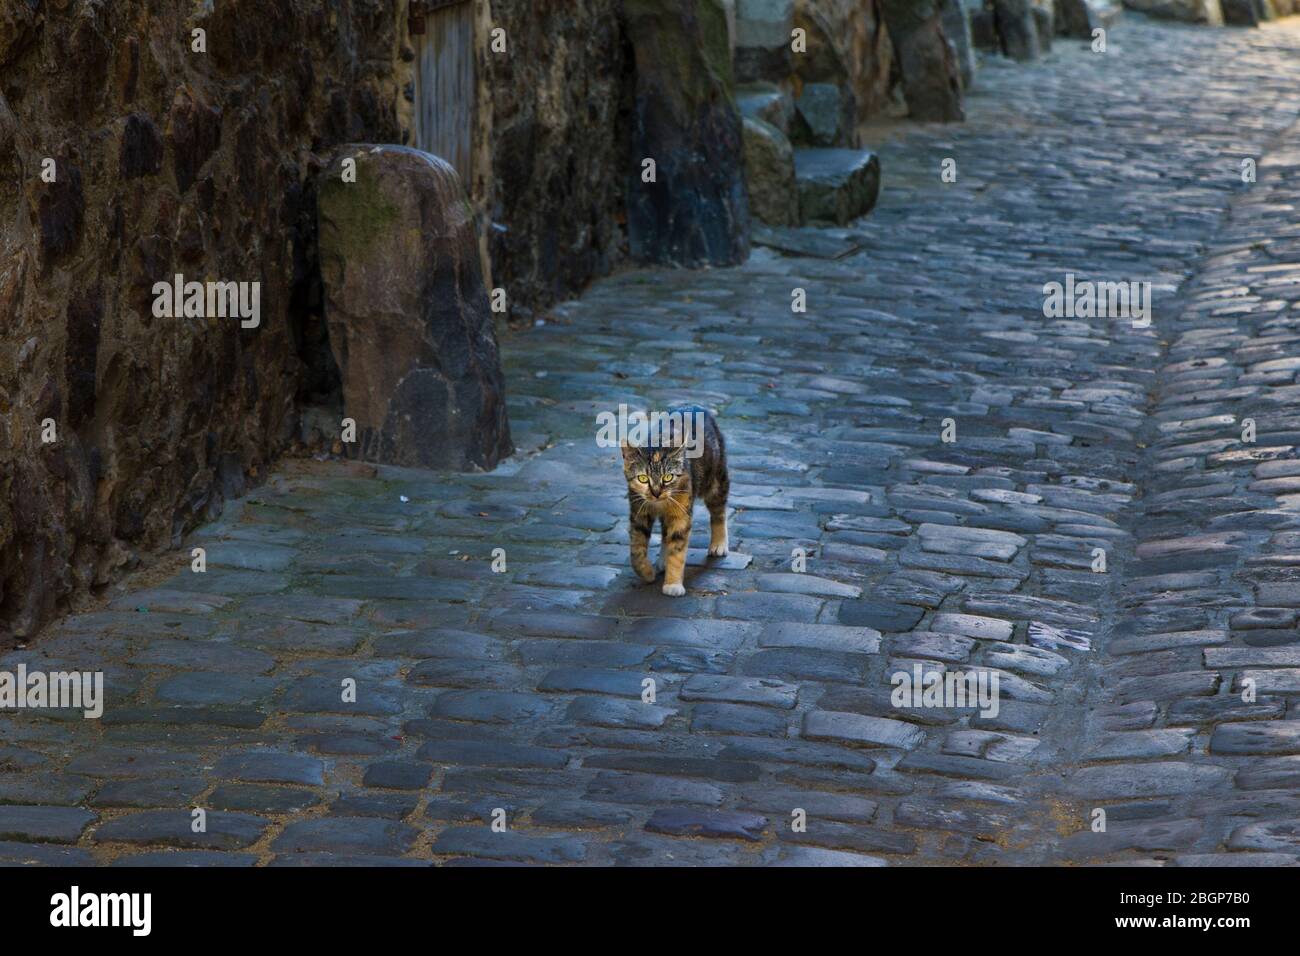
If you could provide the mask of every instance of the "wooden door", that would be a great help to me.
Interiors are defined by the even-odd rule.
[[[471,182],[473,121],[475,101],[474,6],[469,0],[423,0],[423,34],[411,37],[417,48],[416,108],[416,147],[445,159],[456,168],[468,192]]]

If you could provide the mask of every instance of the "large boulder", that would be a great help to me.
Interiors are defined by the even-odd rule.
[[[643,261],[680,266],[727,265],[744,261],[749,251],[749,211],[744,176],[742,123],[735,101],[725,13],[719,0],[680,0],[669,5],[652,0],[623,0],[624,25],[634,53],[636,74],[633,132],[633,166],[629,173],[628,234],[632,256]],[[647,181],[648,159],[654,160],[654,180]]]
[[[880,165],[877,155],[865,150],[825,148],[795,149],[795,170],[799,196],[800,215],[803,222],[833,222],[843,226],[874,208],[880,189]]]
[[[851,99],[839,84],[827,83],[808,83],[803,86],[799,96],[794,101],[796,115],[790,136],[802,145],[825,146],[851,146],[853,108]]]
[[[1108,0],[1057,0],[1056,11],[1056,34],[1090,41],[1095,28],[1109,29],[1120,13],[1120,7]]]
[[[963,0],[970,26],[972,43],[976,49],[988,52],[1000,52],[1001,48],[998,36],[994,10],[981,4],[973,6],[969,0]]]
[[[737,105],[743,117],[761,120],[774,126],[785,136],[789,137],[794,115],[794,104],[790,96],[776,84],[766,83],[756,83],[737,88],[736,95]]]
[[[1193,23],[1202,23],[1210,25],[1222,25],[1224,21],[1220,0],[1123,0],[1125,7],[1150,16]]]
[[[744,120],[745,162],[751,210],[754,217],[770,225],[781,226],[797,226],[799,219],[798,194],[795,181],[793,150],[786,136],[774,126],[760,119],[748,117]]]
[[[1224,23],[1228,25],[1239,26],[1257,26],[1263,21],[1269,18],[1269,11],[1265,11],[1263,0],[1220,0],[1221,9]]]
[[[960,75],[955,53],[944,34],[939,0],[881,0],[881,9],[899,64],[904,94],[910,117],[917,120],[949,122],[965,119],[962,104]]]
[[[844,100],[852,131],[863,123],[884,115],[890,109],[893,50],[874,0],[796,0],[794,26],[805,31],[806,51],[793,55],[793,73],[800,86],[813,83],[838,85]],[[847,139],[849,145],[856,145],[856,137],[851,133]]]
[[[345,417],[356,420],[356,442],[343,446],[349,456],[396,465],[455,470],[490,469],[512,452],[501,369],[472,210],[456,171],[440,158],[407,147],[353,145],[342,147],[320,177],[318,193],[319,256],[330,344],[341,374]],[[344,180],[348,160],[355,161],[355,181]]]
[[[1036,0],[1032,12],[1037,33],[1040,52],[1045,54],[1050,51],[1055,29],[1055,10],[1053,0]]]
[[[794,25],[794,0],[736,0],[735,19],[735,73],[740,82],[783,79],[791,73],[792,33]],[[662,4],[668,8],[677,4]],[[681,0],[688,4],[693,0]]]
[[[1021,61],[1036,60],[1040,55],[1039,30],[1031,0],[994,0],[994,20],[1002,52],[1009,57]]]
[[[972,88],[976,65],[975,48],[972,38],[970,21],[961,0],[941,0],[941,16],[944,35],[952,46],[955,54],[963,90]]]

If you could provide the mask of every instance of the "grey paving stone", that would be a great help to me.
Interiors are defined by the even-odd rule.
[[[597,640],[607,638],[612,635],[618,623],[616,618],[594,616],[557,611],[541,611],[529,612],[510,611],[491,615],[490,626],[495,631],[506,634],[524,634],[532,636],[570,638],[589,640]]]
[[[654,618],[643,618],[632,621],[627,632],[628,639],[648,644],[731,649],[738,648],[746,639],[762,630],[762,625],[747,622],[712,620],[692,620],[658,617]]]
[[[228,706],[254,704],[268,699],[278,684],[274,679],[213,672],[195,672],[170,678],[160,683],[155,692],[155,697],[160,703],[182,705],[224,705]]]
[[[298,812],[320,804],[322,799],[311,791],[294,788],[268,786],[252,784],[224,784],[215,788],[204,801],[204,805],[219,810],[241,811],[259,814],[282,814]]]
[[[825,624],[802,624],[778,623],[764,626],[758,637],[758,645],[764,647],[808,648],[849,653],[873,654],[879,651],[881,636],[879,632],[867,627],[853,627]]]
[[[879,853],[908,855],[916,851],[916,839],[909,833],[886,830],[882,828],[843,824],[827,821],[818,821],[802,832],[783,829],[778,831],[781,841],[829,849],[864,853],[870,855]]]
[[[525,665],[551,665],[564,664],[611,668],[632,667],[645,663],[655,652],[655,647],[648,644],[600,641],[554,640],[522,641],[518,648],[519,657]]]
[[[901,802],[895,810],[894,821],[899,825],[928,830],[949,830],[988,839],[1003,835],[1014,829],[1015,816],[1006,810],[932,799],[911,798]]]
[[[504,659],[506,652],[505,641],[477,633],[450,628],[438,628],[432,630],[413,632],[402,632],[382,635],[375,640],[375,652],[377,656],[398,656],[418,659],[437,658],[460,658],[472,660],[497,661]]]
[[[429,783],[433,773],[429,766],[413,761],[383,761],[367,766],[362,781],[363,786],[399,790],[423,790]]]
[[[569,757],[564,751],[497,740],[476,741],[470,740],[432,740],[421,746],[417,754],[420,759],[439,764],[502,767],[527,767],[560,769],[568,765]]]
[[[585,800],[560,800],[540,805],[531,815],[531,823],[536,826],[550,827],[562,829],[588,829],[611,826],[620,826],[630,823],[634,817],[634,813],[630,808],[601,804]]]
[[[295,853],[276,855],[269,865],[273,867],[305,867],[309,868],[326,867],[359,868],[390,867],[427,867],[433,865],[432,861],[402,857],[347,853]]]
[[[1251,703],[1244,703],[1238,695],[1233,697],[1195,698],[1179,701],[1169,706],[1168,717],[1170,724],[1196,724],[1238,720],[1265,720],[1284,717],[1286,707],[1283,699],[1262,697]]]
[[[717,600],[716,612],[719,617],[758,622],[777,621],[791,621],[809,623],[816,622],[823,603],[822,599],[806,595],[765,592],[746,592],[723,596]]]
[[[9,867],[45,866],[52,867],[81,867],[94,865],[94,858],[88,851],[80,848],[42,843],[30,843],[6,841],[0,841],[0,866]]]
[[[65,769],[70,773],[96,777],[125,778],[134,777],[146,777],[167,773],[175,774],[198,772],[202,767],[202,761],[193,754],[160,749],[147,750],[125,747],[103,746],[74,757]]]
[[[511,664],[491,661],[478,661],[455,659],[433,659],[420,662],[407,673],[407,682],[422,686],[465,688],[496,688],[507,689],[521,684],[523,680],[523,669]]]
[[[1268,790],[1300,787],[1300,756],[1293,755],[1254,761],[1241,767],[1236,773],[1235,782],[1238,787],[1247,790]]]
[[[27,773],[7,772],[0,774],[0,805],[11,804],[15,805],[74,806],[83,803],[95,787],[95,782],[89,778],[71,775],[58,775],[47,773]]]
[[[647,831],[677,836],[694,836],[759,841],[768,824],[768,819],[764,816],[752,813],[686,808],[662,808],[654,811],[644,826]]]
[[[1136,730],[1108,734],[1085,754],[1085,760],[1121,760],[1175,756],[1189,751],[1193,730],[1163,730]]]
[[[634,753],[597,753],[584,758],[583,767],[620,770],[641,773],[671,776],[696,777],[729,783],[754,781],[762,774],[758,765],[746,762],[722,759]]]
[[[270,826],[270,821],[250,814],[215,811],[207,811],[203,821],[204,830],[195,832],[196,819],[189,810],[146,810],[115,818],[104,823],[95,829],[91,838],[97,843],[120,843],[220,850],[241,849],[253,845]]]
[[[729,703],[750,704],[787,709],[792,709],[795,705],[799,688],[795,685],[770,678],[738,678],[710,675],[693,675],[681,686],[680,695],[683,700],[698,700]]]
[[[126,854],[117,858],[111,865],[115,867],[146,867],[150,868],[165,867],[251,867],[259,861],[255,854],[201,850],[160,850]]]
[[[556,669],[546,673],[538,683],[538,690],[545,693],[595,693],[640,698],[645,690],[644,682],[649,678],[658,687],[667,682],[663,676],[634,672],[573,667]]]
[[[200,776],[159,776],[140,779],[111,780],[103,782],[90,802],[94,807],[130,807],[143,808],[166,807],[196,807],[196,799],[208,786],[207,780]]]
[[[370,793],[342,794],[330,807],[331,815],[339,817],[379,817],[392,820],[400,820],[407,817],[415,810],[420,798],[418,794],[410,793]]]
[[[1264,867],[1295,866],[1300,858],[1293,854],[1257,852],[1233,852],[1229,853],[1184,854],[1174,857],[1172,865],[1179,867]]]
[[[320,759],[303,755],[267,751],[242,754],[233,754],[218,761],[213,771],[218,776],[236,780],[307,785],[322,785],[324,766]]]
[[[96,819],[95,814],[76,807],[4,805],[0,807],[0,841],[64,843],[75,843],[88,825]]]
[[[310,750],[325,754],[357,756],[376,756],[398,749],[400,742],[394,739],[371,734],[323,733],[300,736],[294,743],[299,749]]]
[[[1300,754],[1300,720],[1292,721],[1273,720],[1221,724],[1215,728],[1209,744],[1210,752],[1230,755],[1277,754]]]
[[[495,832],[485,827],[457,827],[445,830],[435,838],[431,851],[437,855],[465,854],[493,859],[512,860],[542,864],[558,864],[582,862],[586,856],[586,845],[580,838],[573,836],[537,836],[508,831]]]
[[[723,793],[718,787],[702,781],[636,773],[600,772],[595,775],[585,792],[587,796],[606,803],[661,804],[675,805],[683,803],[718,807],[723,799]]]
[[[757,785],[746,789],[741,796],[740,808],[756,810],[772,815],[776,826],[791,825],[797,811],[802,811],[808,820],[831,820],[848,823],[868,823],[875,820],[879,807],[878,802],[853,795]]]
[[[679,867],[738,866],[746,862],[751,849],[749,843],[689,840],[641,832],[609,844],[607,850],[612,864],[622,867],[672,866]]]
[[[1228,840],[1228,848],[1235,850],[1251,850],[1269,852],[1300,852],[1300,819],[1291,819],[1248,824],[1237,828],[1231,834]]]
[[[395,697],[394,691],[379,685],[357,680],[354,692],[350,684],[345,688],[343,681],[326,678],[304,677],[291,682],[280,697],[280,706],[289,711],[305,713],[329,713],[379,716],[399,713],[402,709]]]
[[[839,611],[839,622],[844,625],[869,627],[884,633],[897,632],[905,632],[912,629],[921,619],[924,613],[923,609],[908,605],[860,599],[856,601],[845,601],[841,603]]]
[[[813,710],[804,715],[802,736],[811,740],[824,740],[856,746],[875,746],[914,749],[925,742],[925,731],[912,724],[902,721],[851,713]]]
[[[759,650],[744,660],[740,669],[742,673],[752,676],[860,683],[864,678],[870,660],[868,656],[801,648]]]
[[[492,723],[513,723],[543,719],[552,709],[552,704],[542,697],[532,694],[492,691],[455,691],[443,694],[436,700],[430,711],[432,716],[451,719]]]
[[[782,846],[773,848],[765,854],[765,862],[773,866],[786,867],[883,867],[889,864],[881,857],[811,846]]]
[[[1190,849],[1196,842],[1203,831],[1203,822],[1195,819],[1178,819],[1109,824],[1104,832],[1095,832],[1089,829],[1072,834],[1062,845],[1063,854],[1066,859],[1077,860],[1095,859],[1127,850],[1134,850],[1151,852]]]
[[[1186,794],[1210,790],[1226,782],[1230,772],[1222,767],[1171,761],[1150,763],[1118,764],[1079,768],[1068,780],[1068,789],[1078,796],[1086,798],[1108,799]]]
[[[761,591],[778,592],[840,598],[858,598],[862,591],[860,587],[805,573],[765,573],[756,576],[756,584]]]
[[[634,701],[599,697],[579,697],[571,703],[566,713],[567,718],[577,723],[595,724],[600,726],[654,728],[660,727],[678,711],[672,709],[644,703],[639,699]]]
[[[399,856],[408,850],[418,836],[418,831],[409,825],[366,817],[328,817],[319,819],[301,820],[288,824],[272,844],[272,849],[278,854],[313,853],[336,853],[350,857],[358,855],[381,856]]]
[[[1002,641],[1010,640],[1014,630],[1013,622],[999,619],[967,614],[944,612],[935,615],[929,629],[935,632],[965,636],[969,638]]]
[[[695,733],[748,734],[782,738],[787,735],[789,720],[779,711],[766,708],[734,704],[712,703],[698,703],[692,708],[690,728]]]

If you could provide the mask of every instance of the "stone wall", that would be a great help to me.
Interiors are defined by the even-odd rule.
[[[0,360],[0,637],[22,637],[151,552],[176,545],[186,531],[213,516],[298,438],[302,405],[337,398],[338,376],[326,339],[316,252],[315,177],[340,143],[412,143],[413,59],[406,0],[0,0]],[[617,0],[493,0],[476,8],[478,75],[474,174],[467,185],[477,210],[491,284],[506,287],[516,314],[571,295],[626,255],[625,215],[633,78]],[[188,280],[260,282],[260,324],[246,329],[235,319],[155,318],[153,285],[178,273]],[[506,54],[488,49],[492,27],[506,30]],[[44,159],[54,159],[54,182],[41,181]],[[55,440],[41,440],[48,419]]]
[[[624,218],[634,82],[632,58],[619,21],[620,0],[491,0],[491,26],[506,29],[507,53],[482,52],[485,80],[481,101],[486,109],[480,127],[485,138],[480,153],[492,174],[473,183],[471,191],[490,217],[489,244],[493,284],[506,288],[516,315],[572,295],[592,279],[608,272],[626,255]]]
[[[154,0],[0,0],[0,460],[0,634],[20,637],[148,552],[166,547],[244,489],[291,440],[306,365],[299,354],[313,306],[309,281],[310,180],[319,156],[342,141],[401,141],[395,106],[403,95],[393,69],[401,56],[392,5],[384,0],[201,3]],[[260,281],[260,325],[242,329],[237,319],[155,318],[153,284],[180,272],[189,280]],[[53,160],[54,182],[41,180],[46,158]],[[194,29],[203,29],[203,52],[195,51]]]

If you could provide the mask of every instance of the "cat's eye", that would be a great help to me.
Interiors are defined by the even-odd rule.
[[[648,476],[644,474],[636,475],[636,480],[641,483],[648,483]]]
[[[664,484],[671,483],[675,479],[676,475],[671,473],[662,475],[662,480]]]

